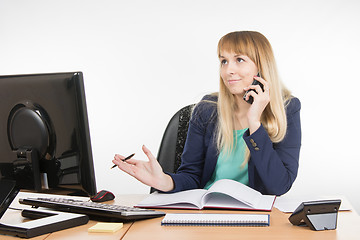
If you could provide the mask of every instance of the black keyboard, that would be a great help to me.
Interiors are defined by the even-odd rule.
[[[67,212],[84,214],[88,215],[90,219],[96,220],[107,221],[130,221],[153,218],[163,216],[166,214],[164,212],[146,209],[109,204],[86,201],[77,200],[65,198],[23,198],[18,200],[22,204],[30,205],[34,207],[43,207],[57,210]]]

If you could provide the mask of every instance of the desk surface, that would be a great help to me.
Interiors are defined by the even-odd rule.
[[[196,239],[237,239],[241,236],[242,239],[281,239],[287,239],[297,240],[295,239],[307,240],[314,239],[318,240],[324,239],[328,240],[337,239],[359,239],[360,233],[360,218],[356,212],[346,211],[338,213],[338,221],[336,230],[322,231],[313,231],[306,227],[293,226],[288,220],[289,214],[284,213],[275,208],[270,213],[270,227],[197,227],[189,226],[185,227],[175,226],[161,226],[160,222],[162,218],[159,218],[135,222],[123,238],[125,240],[145,239],[147,236],[156,235],[156,240]],[[184,212],[195,212],[200,213],[204,212],[219,213],[250,213],[249,211],[235,211],[213,210],[206,210],[202,211],[194,210],[164,210],[169,213]],[[258,213],[264,214],[264,212],[257,212],[251,211],[251,213]]]
[[[198,227],[160,226],[161,218],[138,221],[133,223],[126,223],[121,230],[113,234],[101,233],[88,233],[87,229],[95,224],[94,220],[85,225],[56,232],[32,238],[36,240],[44,239],[48,240],[59,239],[85,239],[89,240],[96,239],[114,239],[135,240],[149,238],[149,236],[156,236],[156,240],[197,239],[239,239],[240,235],[242,239],[300,239],[304,240],[317,239],[315,240],[324,239],[328,240],[337,239],[359,239],[360,233],[360,217],[354,212],[339,212],[338,217],[337,230],[321,231],[313,231],[306,227],[293,226],[288,220],[289,214],[285,214],[274,207],[270,213],[270,227]],[[130,206],[133,206],[147,195],[119,195],[113,203]],[[203,210],[205,211],[191,210],[163,210],[170,213],[181,212],[194,212],[198,213],[202,212],[221,213],[250,213],[245,211]],[[10,220],[11,223],[24,221],[18,211],[12,210],[8,210],[2,219]],[[0,238],[5,240],[12,239],[20,239],[10,236],[0,235]],[[14,207],[24,206],[20,204]]]

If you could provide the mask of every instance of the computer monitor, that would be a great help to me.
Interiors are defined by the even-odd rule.
[[[0,171],[1,179],[14,179],[18,188],[38,191],[55,193],[59,192],[77,195],[84,195],[91,196],[96,194],[96,186],[90,138],[83,78],[82,72],[38,74],[0,76]]]

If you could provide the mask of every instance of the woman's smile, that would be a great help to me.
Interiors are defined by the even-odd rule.
[[[229,84],[233,84],[237,83],[241,81],[241,79],[229,79],[228,82]]]

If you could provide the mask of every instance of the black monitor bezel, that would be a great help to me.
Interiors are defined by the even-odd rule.
[[[91,143],[87,111],[86,100],[83,76],[83,72],[77,71],[79,72],[65,72],[51,73],[29,74],[6,75],[0,76],[0,81],[4,79],[10,79],[15,82],[17,78],[26,78],[30,79],[39,77],[50,80],[53,79],[70,79],[72,85],[74,83],[76,108],[78,120],[79,139],[81,140],[80,149],[82,159],[80,159],[80,169],[79,173],[81,180],[79,186],[69,187],[63,188],[41,189],[40,192],[62,193],[67,192],[76,195],[85,195],[92,196],[96,194],[96,185],[94,168]]]

